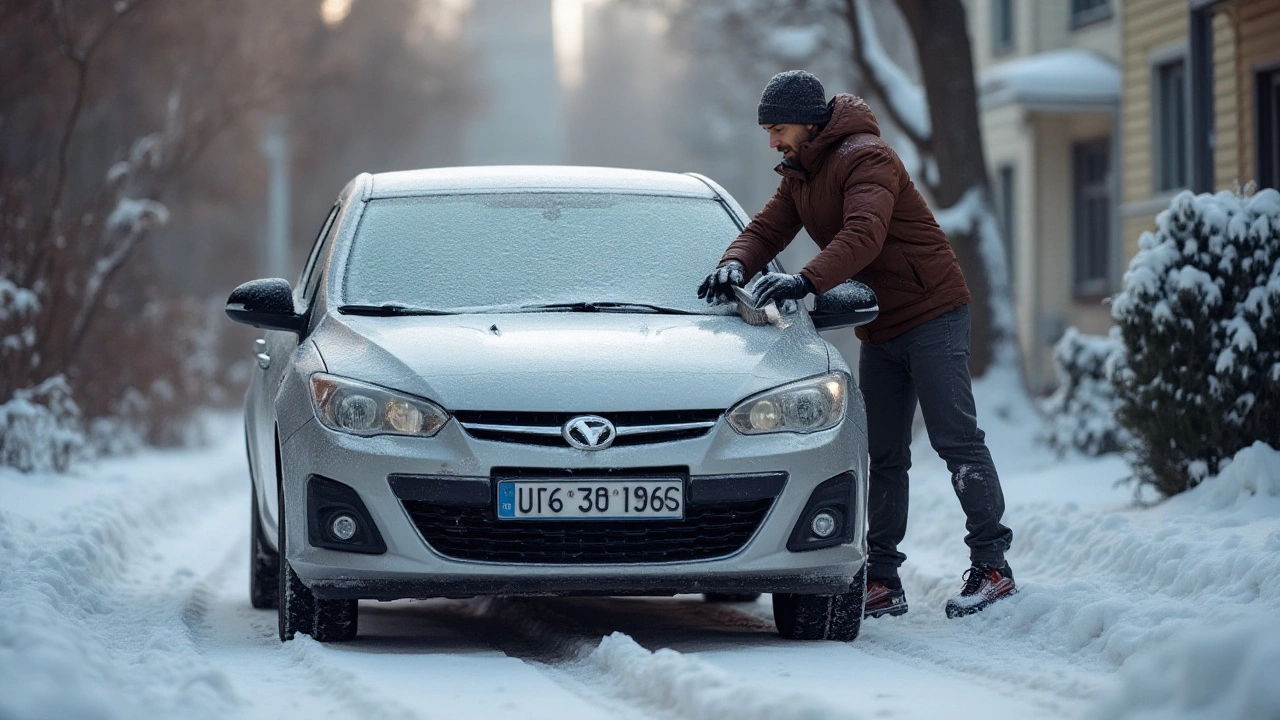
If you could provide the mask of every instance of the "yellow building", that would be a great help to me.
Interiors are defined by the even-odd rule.
[[[1141,233],[1154,227],[1154,216],[1168,205],[1172,196],[1184,189],[1203,192],[1238,188],[1254,181],[1259,188],[1280,186],[1280,0],[1125,0],[1122,15],[1124,85],[1121,128],[1122,228],[1126,257],[1134,256]]]

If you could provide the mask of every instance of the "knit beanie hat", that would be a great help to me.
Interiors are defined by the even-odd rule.
[[[824,124],[830,119],[830,111],[822,84],[814,75],[802,70],[793,70],[777,74],[769,81],[762,94],[758,108],[758,121],[759,125],[784,124]]]

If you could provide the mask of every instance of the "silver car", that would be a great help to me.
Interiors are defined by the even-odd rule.
[[[724,189],[700,175],[572,167],[492,167],[363,174],[348,183],[329,212],[295,288],[282,279],[256,280],[234,290],[226,307],[232,320],[268,330],[254,347],[258,366],[245,399],[245,427],[253,491],[251,597],[254,607],[277,607],[282,641],[302,631],[324,642],[356,636],[358,600],[499,595],[663,595],[701,592],[710,600],[750,599],[769,592],[779,633],[788,638],[850,640],[858,634],[863,612],[867,461],[865,408],[845,362],[816,329],[861,324],[875,317],[874,299],[821,296],[813,313],[794,301],[755,312],[746,301],[707,305],[694,290],[749,218]]]

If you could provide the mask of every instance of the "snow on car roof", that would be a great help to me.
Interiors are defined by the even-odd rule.
[[[612,168],[572,166],[490,166],[439,168],[381,173],[372,175],[371,198],[399,197],[415,195],[478,192],[547,190],[552,191],[598,191],[711,198],[717,197],[709,186],[694,176],[667,172]]]

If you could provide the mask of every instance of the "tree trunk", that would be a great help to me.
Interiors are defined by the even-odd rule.
[[[961,0],[896,0],[913,38],[932,123],[932,136],[922,155],[935,158],[937,165],[937,181],[928,183],[938,208],[952,207],[972,188],[979,188],[984,209],[991,212],[990,185],[986,170],[977,103],[977,93],[965,12]],[[992,362],[996,344],[1007,339],[994,321],[991,301],[1008,302],[1009,298],[993,298],[991,271],[979,249],[979,226],[975,223],[968,233],[952,232],[950,239],[973,296],[972,304],[971,370],[974,376],[981,376]]]

